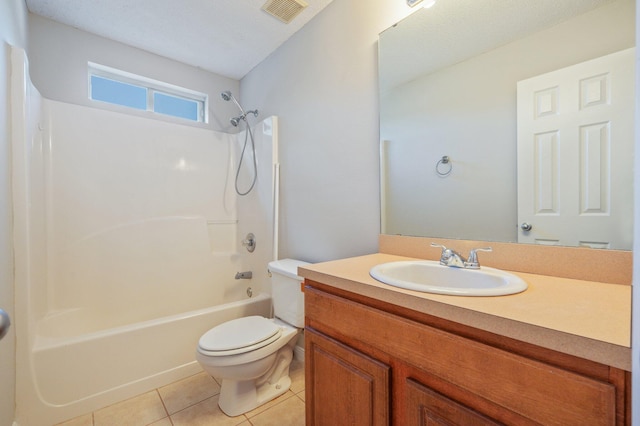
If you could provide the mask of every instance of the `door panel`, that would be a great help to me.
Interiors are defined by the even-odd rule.
[[[518,224],[531,224],[531,230],[520,229],[518,242],[604,248],[631,249],[632,238],[634,107],[634,63],[635,49],[632,48],[519,82],[518,87]]]

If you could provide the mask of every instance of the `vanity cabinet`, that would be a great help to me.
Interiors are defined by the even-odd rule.
[[[630,373],[609,366],[557,352],[341,290],[310,280],[305,280],[305,340],[307,425],[472,425],[516,424],[521,425],[630,425]]]
[[[319,333],[310,330],[305,336],[305,341],[309,350],[305,365],[312,366],[307,373],[307,380],[314,384],[314,406],[332,408],[314,410],[311,424],[326,425],[365,425],[380,426],[389,424],[389,392],[390,366],[385,364]]]

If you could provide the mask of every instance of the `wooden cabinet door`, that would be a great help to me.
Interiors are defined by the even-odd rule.
[[[417,382],[408,378],[406,380],[406,395],[407,395],[405,407],[406,412],[407,426],[455,426],[460,425],[491,426],[500,425],[501,423],[496,422],[481,414],[440,394]]]
[[[376,360],[311,329],[306,329],[305,334],[306,392],[306,426],[365,425],[389,425],[390,421],[389,409],[390,403],[389,391],[390,375],[390,367]]]

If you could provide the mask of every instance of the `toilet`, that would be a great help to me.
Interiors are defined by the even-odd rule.
[[[230,416],[237,416],[247,412],[287,392],[290,386],[289,367],[292,360],[297,335],[304,326],[304,297],[301,287],[302,278],[297,275],[297,267],[309,264],[305,262],[291,259],[283,259],[270,262],[268,266],[272,287],[272,296],[275,318],[269,319],[259,316],[248,316],[228,321],[209,330],[199,340],[196,355],[197,360],[205,371],[214,377],[222,380],[218,404],[223,412]]]

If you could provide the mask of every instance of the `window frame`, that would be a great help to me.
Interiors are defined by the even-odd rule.
[[[118,103],[111,102],[92,98],[92,76],[142,88],[146,90],[146,111],[155,115],[163,117],[169,117],[192,123],[208,124],[208,95],[200,92],[145,77],[88,61],[88,70],[87,74],[88,84],[88,99],[93,102],[111,105],[124,108],[131,111],[145,111],[141,109]],[[156,93],[194,102],[197,106],[197,120],[181,116],[155,111],[154,96]]]

